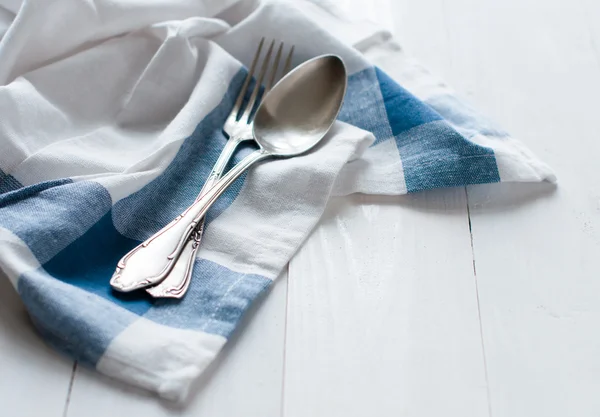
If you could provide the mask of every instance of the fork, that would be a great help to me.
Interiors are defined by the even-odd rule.
[[[196,200],[202,197],[221,177],[236,148],[244,141],[253,140],[252,129],[254,110],[259,106],[263,96],[272,88],[277,78],[278,68],[283,54],[284,42],[280,43],[273,62],[268,80],[261,96],[257,96],[269,66],[275,42],[272,41],[264,57],[258,77],[246,106],[243,109],[243,102],[246,95],[264,44],[265,37],[259,43],[248,73],[238,95],[233,107],[224,124],[223,131],[229,138],[206,181]],[[145,289],[149,294],[157,298],[182,298],[186,293],[190,283],[195,259],[204,230],[204,221],[202,221],[191,234],[174,266],[164,280],[155,286]],[[286,58],[281,76],[283,77],[290,70],[294,47],[292,46]]]

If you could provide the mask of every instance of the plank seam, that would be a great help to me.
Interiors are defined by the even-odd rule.
[[[70,380],[67,395],[64,409],[63,413],[63,417],[67,417],[71,398],[71,396],[74,384],[75,377],[77,370],[78,362],[74,361]]]
[[[285,388],[286,374],[287,352],[287,337],[289,309],[289,301],[290,269],[290,262],[287,265],[287,273],[285,278],[287,282],[286,288],[285,301],[284,331],[283,345],[282,370],[281,398],[280,405],[280,416],[283,417],[285,408]]]
[[[489,417],[492,417],[491,395],[490,390],[485,344],[483,334],[483,329],[479,295],[478,280],[475,257],[473,233],[470,210],[470,205],[467,185],[464,188],[465,193],[468,223],[472,256],[472,264],[475,283],[477,308],[482,352],[483,357],[484,371]]]

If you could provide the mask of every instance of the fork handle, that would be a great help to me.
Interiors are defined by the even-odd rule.
[[[128,255],[120,261],[117,268],[110,281],[111,286],[117,291],[128,292],[156,284],[164,280],[170,272],[184,247],[187,240],[205,214],[215,201],[226,189],[234,181],[253,164],[270,156],[270,152],[260,149],[248,155],[234,167],[199,199],[174,221],[171,227],[160,231],[148,240],[146,245],[141,245],[137,251]]]
[[[210,189],[220,178],[225,170],[239,144],[248,139],[238,135],[232,135],[226,143],[212,169],[204,185],[196,199],[197,202],[206,191]]]
[[[146,292],[156,298],[182,298],[186,293],[190,283],[197,251],[204,231],[204,218],[202,218],[186,242],[182,250],[180,255],[176,260],[173,268],[163,281],[152,287],[146,288]],[[212,187],[222,175],[235,150],[245,138],[238,136],[232,136],[227,142],[223,149],[196,200],[197,201]]]
[[[194,264],[203,233],[204,223],[203,221],[192,233],[182,250],[180,255],[174,265],[172,270],[164,280],[155,286],[146,288],[146,292],[155,298],[171,298],[180,299],[185,295],[190,285]]]

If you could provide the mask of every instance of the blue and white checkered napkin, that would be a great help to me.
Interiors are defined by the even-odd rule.
[[[97,0],[93,9],[88,3],[65,0],[26,2],[17,10],[14,1],[0,3],[17,17],[0,27],[0,267],[16,287],[41,335],[54,347],[101,372],[176,400],[185,397],[190,385],[216,356],[253,300],[269,287],[314,227],[330,196],[354,193],[401,194],[434,188],[506,181],[554,181],[553,173],[519,142],[487,122],[453,95],[449,88],[407,57],[385,32],[339,18],[312,2],[262,4],[252,11],[247,5],[217,0],[163,0],[131,3],[125,0]],[[296,45],[295,64],[319,54],[336,52],[345,60],[349,73],[347,96],[337,124],[323,147],[303,157],[265,162],[237,181],[209,212],[208,225],[197,259],[191,289],[183,301],[150,299],[145,293],[119,294],[111,292],[108,282],[119,258],[181,212],[194,199],[226,140],[221,128],[237,94],[258,40],[263,36]]]

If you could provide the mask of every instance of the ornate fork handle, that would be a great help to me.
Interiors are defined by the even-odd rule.
[[[211,188],[171,223],[125,256],[119,263],[117,269],[109,282],[116,291],[127,292],[159,283],[171,272],[176,261],[183,250],[189,237],[202,220],[209,208],[231,183],[241,175],[251,165],[269,156],[269,153],[262,150],[258,150],[245,157]]]
[[[167,278],[157,285],[146,289],[148,293],[155,297],[170,298],[182,298],[189,286],[194,263],[196,258],[196,254],[199,247],[203,232],[205,222],[201,222],[192,233],[181,252],[179,258],[175,263]],[[161,284],[168,284],[164,286]]]
[[[186,292],[189,286],[191,279],[191,274],[196,256],[204,230],[204,218],[202,218],[188,239],[177,260],[173,268],[165,279],[154,287],[147,288],[146,291],[154,297],[169,298],[181,298]],[[197,201],[204,195],[206,191],[212,188],[222,175],[237,146],[243,141],[248,139],[240,135],[232,137],[229,139],[198,196]]]

